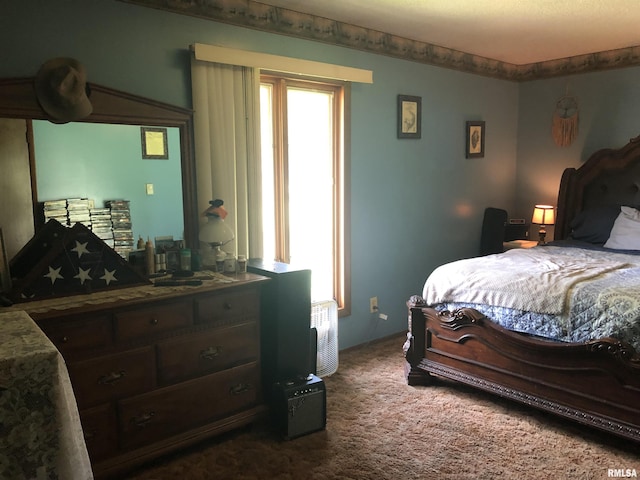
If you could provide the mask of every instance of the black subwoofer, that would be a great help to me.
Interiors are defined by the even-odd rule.
[[[318,376],[310,375],[306,378],[298,378],[276,383],[272,397],[272,410],[278,431],[286,439],[291,439],[314,432],[325,429],[326,425],[326,392],[324,383]]]
[[[264,283],[261,289],[261,367],[264,386],[299,377],[303,378],[314,371],[314,365],[310,365],[310,359],[312,355],[315,363],[315,350],[311,353],[311,338],[309,333],[311,321],[311,271],[307,269],[299,269],[280,262],[269,262],[259,259],[249,259],[248,266],[249,272],[269,277],[270,281]],[[265,389],[266,396],[271,393],[269,389]]]

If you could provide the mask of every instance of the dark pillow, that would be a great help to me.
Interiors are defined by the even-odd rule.
[[[571,239],[578,240],[601,245],[605,243],[608,239],[614,223],[620,212],[620,205],[609,205],[590,208],[582,212],[575,217],[570,224],[571,230]]]

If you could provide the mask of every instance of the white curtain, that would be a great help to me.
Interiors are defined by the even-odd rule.
[[[194,114],[194,131],[197,184],[198,211],[203,212],[208,208],[210,200],[221,198],[229,214],[224,221],[235,231],[235,240],[223,248],[226,252],[253,258],[262,258],[262,225],[260,155],[259,98],[260,78],[258,69],[200,61],[192,59],[192,90]],[[207,221],[203,216],[200,225]]]

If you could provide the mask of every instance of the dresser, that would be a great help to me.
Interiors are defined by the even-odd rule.
[[[109,478],[155,457],[253,421],[266,411],[261,384],[260,353],[260,289],[268,278],[248,273],[229,277],[205,271],[206,278],[201,286],[141,286],[25,303],[11,307],[26,311],[59,350],[65,360],[75,395],[88,452],[96,478]]]

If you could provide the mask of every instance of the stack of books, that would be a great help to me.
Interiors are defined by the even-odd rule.
[[[67,198],[67,206],[69,225],[72,226],[77,223],[81,223],[89,228],[91,227],[90,208],[92,208],[94,203],[93,201],[86,198]]]
[[[129,202],[128,200],[109,200],[104,203],[110,209],[112,225],[113,230],[114,250],[120,254],[123,258],[128,259],[129,254],[134,248],[134,242]]]
[[[59,200],[51,200],[43,202],[44,210],[44,217],[45,223],[51,219],[54,219],[59,222],[63,225],[68,226],[68,220],[67,203],[66,199],[61,199]]]
[[[91,229],[95,235],[112,248],[114,247],[114,240],[112,227],[111,212],[110,208],[94,208],[90,209]]]

